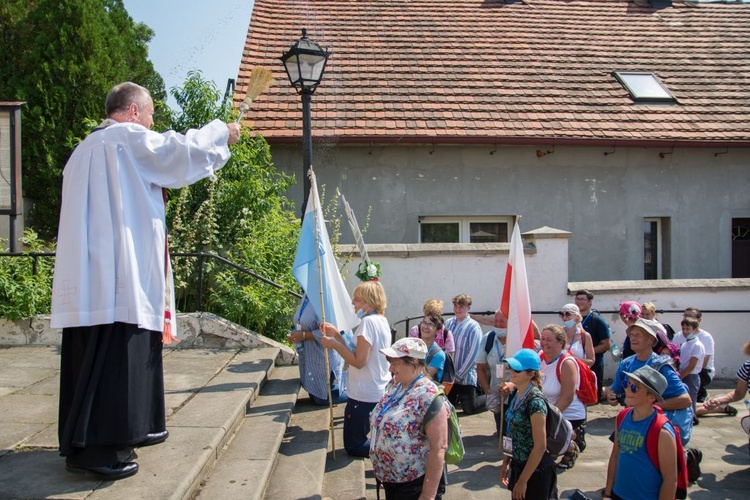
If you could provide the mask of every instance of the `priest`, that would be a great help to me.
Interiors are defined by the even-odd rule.
[[[105,100],[107,119],[76,147],[63,171],[62,202],[52,294],[51,327],[62,328],[59,418],[58,435],[61,455],[66,457],[66,470],[75,473],[88,473],[107,480],[117,480],[136,474],[139,466],[133,460],[135,447],[157,444],[167,439],[162,361],[162,345],[176,339],[173,285],[167,247],[164,188],[180,188],[212,175],[226,164],[230,156],[228,145],[238,142],[240,125],[215,120],[200,129],[190,130],[184,135],[170,131],[162,134],[152,131],[154,106],[148,90],[128,81],[112,87]]]

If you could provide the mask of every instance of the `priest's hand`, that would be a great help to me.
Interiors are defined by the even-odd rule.
[[[237,123],[231,122],[232,123],[227,123],[227,127],[229,131],[228,144],[231,145],[237,143],[239,139],[240,135],[241,126]]]

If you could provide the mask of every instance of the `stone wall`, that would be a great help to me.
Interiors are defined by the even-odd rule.
[[[276,360],[276,365],[288,365],[296,363],[296,353],[290,347],[210,313],[183,313],[177,315],[179,342],[171,347],[182,348],[200,347],[205,348],[243,348],[278,347],[280,352]],[[39,316],[29,320],[13,321],[0,318],[0,345],[60,345],[62,336],[60,329],[52,329],[49,325],[49,316]]]

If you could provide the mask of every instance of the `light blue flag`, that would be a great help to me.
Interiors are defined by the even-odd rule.
[[[323,296],[325,308],[325,321],[334,325],[340,330],[351,330],[361,322],[354,312],[350,297],[345,287],[331,247],[319,200],[315,175],[311,172],[311,187],[299,239],[292,273],[309,299],[311,305],[319,318],[323,318],[321,303],[321,289],[318,268],[318,255],[320,256]],[[318,229],[316,242],[316,224]]]

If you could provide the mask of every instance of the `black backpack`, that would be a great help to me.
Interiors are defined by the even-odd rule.
[[[455,366],[453,362],[452,357],[446,353],[445,358],[441,379],[436,381],[444,385],[452,385],[455,381]],[[424,362],[428,365],[434,355],[429,355],[429,353]],[[438,345],[437,349],[441,349]]]
[[[572,440],[573,430],[571,424],[554,405],[550,405],[546,398],[542,394],[542,398],[547,406],[547,413],[545,425],[546,431],[547,452],[553,457],[559,456],[565,453],[568,449]],[[510,397],[509,407],[517,395],[517,390],[514,390]]]

